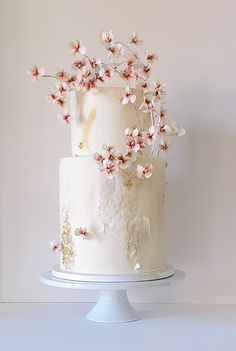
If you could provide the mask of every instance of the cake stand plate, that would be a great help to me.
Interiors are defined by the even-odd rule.
[[[71,280],[76,281],[99,282],[120,282],[145,281],[161,279],[171,277],[174,273],[174,267],[169,264],[165,264],[163,267],[157,270],[149,272],[137,272],[122,274],[84,274],[67,271],[60,268],[60,265],[53,267],[51,272],[53,276],[57,278]]]
[[[76,289],[100,290],[100,295],[95,305],[87,315],[87,319],[92,321],[99,322],[116,323],[136,321],[140,318],[129,302],[127,295],[127,290],[131,288],[144,287],[155,287],[168,286],[171,284],[176,283],[186,275],[181,270],[175,270],[172,276],[160,279],[145,280],[139,281],[107,282],[79,281],[57,278],[52,275],[51,271],[46,271],[41,275],[40,280],[45,284],[56,287]]]

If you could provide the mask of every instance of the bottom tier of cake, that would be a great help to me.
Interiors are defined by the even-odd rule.
[[[165,167],[165,161],[161,159],[152,159],[145,157],[139,157],[135,166],[127,171],[122,169],[113,179],[108,179],[105,174],[100,172],[96,163],[92,157],[70,157],[62,159],[60,163],[60,207],[61,229],[61,269],[73,272],[92,274],[123,274],[135,272],[146,272],[155,271],[164,266],[164,235],[163,231],[164,219]],[[144,165],[150,162],[154,165],[153,174],[149,179],[138,179],[136,175],[137,164]]]

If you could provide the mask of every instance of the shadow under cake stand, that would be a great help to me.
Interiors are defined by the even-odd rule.
[[[100,290],[99,298],[94,306],[86,316],[88,320],[99,322],[117,323],[122,322],[129,322],[139,320],[140,318],[130,303],[127,296],[127,290],[131,288],[168,286],[179,281],[185,275],[181,270],[176,270],[170,265],[166,265],[158,271],[145,273],[135,273],[122,275],[112,274],[101,275],[95,274],[80,274],[62,271],[58,265],[51,270],[43,273],[40,278],[41,282],[51,286],[63,288],[77,289]]]

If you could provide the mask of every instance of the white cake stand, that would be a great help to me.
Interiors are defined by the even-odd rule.
[[[111,281],[107,282],[103,281],[80,281],[58,278],[52,275],[52,271],[46,271],[41,275],[40,280],[45,284],[56,287],[64,288],[77,289],[100,290],[100,295],[95,305],[87,315],[87,319],[92,321],[99,322],[116,323],[136,321],[141,318],[136,313],[129,301],[127,295],[127,290],[131,288],[150,287],[155,287],[168,286],[171,284],[176,283],[186,275],[181,270],[174,270],[173,274],[170,277],[149,280],[131,281]],[[95,277],[91,276],[91,280]],[[115,275],[112,279],[116,279]],[[110,279],[113,277],[110,274]]]

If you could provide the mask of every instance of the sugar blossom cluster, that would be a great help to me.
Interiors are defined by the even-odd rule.
[[[94,157],[98,164],[100,170],[106,174],[108,178],[111,178],[117,173],[119,169],[128,167],[134,160],[136,152],[142,153],[145,148],[150,148],[150,156],[158,146],[158,155],[162,152],[167,152],[170,147],[169,136],[181,136],[185,134],[184,129],[180,128],[173,122],[168,123],[164,100],[165,94],[165,84],[154,78],[154,64],[158,59],[158,55],[152,51],[146,50],[141,54],[137,50],[142,41],[136,32],[132,33],[127,43],[116,40],[111,29],[110,31],[101,33],[101,41],[108,56],[105,63],[100,58],[88,56],[86,48],[81,39],[76,39],[69,44],[73,60],[70,71],[63,68],[58,69],[55,75],[46,74],[43,67],[34,66],[28,72],[32,77],[33,81],[37,80],[41,77],[53,77],[56,81],[54,87],[48,92],[47,99],[49,102],[62,108],[62,112],[57,116],[64,124],[69,124],[71,119],[71,114],[66,108],[66,103],[69,92],[73,90],[80,91],[88,91],[92,90],[96,91],[98,87],[112,81],[114,75],[118,76],[122,81],[124,88],[122,96],[120,98],[121,104],[126,105],[130,104],[134,106],[138,120],[140,114],[147,116],[149,126],[148,130],[137,128],[125,130],[125,139],[126,151],[122,153],[117,152],[114,147],[105,145],[101,154],[96,153]],[[138,104],[134,89],[139,89],[142,94],[142,101]],[[138,172],[140,179],[142,174]]]
[[[125,153],[118,152],[114,146],[104,144],[103,149],[101,153],[97,152],[94,154],[94,158],[98,165],[100,171],[104,173],[110,180],[118,173],[119,169],[126,169],[136,162],[137,158],[137,154],[141,155],[144,150],[148,148],[153,147],[157,139],[159,138],[159,151],[167,152],[169,148],[169,142],[162,139],[163,136],[180,136],[186,132],[182,129],[178,128],[174,122],[169,125],[165,124],[164,120],[156,126],[151,125],[146,132],[139,128],[126,128],[124,132],[125,148]],[[137,165],[137,177],[140,179],[147,179],[151,177],[153,169],[152,164],[146,164],[145,166]]]
[[[136,161],[136,157],[132,151],[133,150],[128,150],[124,153],[120,153],[116,150],[114,146],[105,144],[104,143],[102,153],[98,153],[98,152],[94,154],[94,158],[98,165],[100,171],[104,173],[110,179],[111,179],[116,175],[120,168],[121,169],[125,169],[131,165],[132,163]]]

